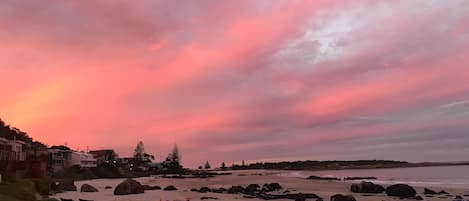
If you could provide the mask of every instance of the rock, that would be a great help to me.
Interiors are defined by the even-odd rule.
[[[105,186],[105,189],[112,189],[112,187],[110,186]]]
[[[73,201],[73,199],[70,199],[60,198],[61,201]]]
[[[229,194],[235,194],[242,193],[244,190],[245,189],[241,186],[233,186],[229,188],[228,191]]]
[[[199,199],[203,200],[207,200],[210,199],[219,200],[219,198],[215,197],[202,197]]]
[[[256,198],[256,196],[247,195],[243,195],[243,198],[252,199]]]
[[[464,201],[464,198],[461,196],[455,196],[454,201]]]
[[[313,180],[319,180],[334,181],[339,181],[342,179],[331,177],[326,177],[314,176],[310,176],[306,179]]]
[[[94,200],[81,199],[78,200],[81,201],[92,201]]]
[[[114,195],[120,195],[137,194],[144,193],[144,188],[140,183],[135,180],[131,179],[126,179],[126,180],[122,182],[117,186],[115,187],[114,191]]]
[[[168,186],[163,189],[165,191],[174,191],[178,189],[174,186],[172,185],[171,185]]]
[[[88,184],[83,184],[81,187],[80,193],[81,192],[98,192],[98,189]]]
[[[299,198],[295,199],[295,201],[306,201],[306,199],[304,198]]]
[[[416,196],[411,199],[418,200],[425,200],[420,196]]]
[[[439,194],[435,191],[427,188],[424,188],[424,194],[427,195],[434,195]]]
[[[281,190],[282,188],[282,186],[278,183],[267,183],[263,185],[263,191],[269,192],[274,191]]]
[[[162,188],[160,186],[156,185],[154,186],[153,186],[148,190],[161,190]]]
[[[77,191],[77,188],[74,183],[74,180],[70,180],[67,179],[63,180],[57,181],[56,186],[57,189],[56,190],[60,192],[67,191]]]
[[[336,195],[331,196],[330,201],[356,201],[356,200],[353,196],[349,195],[336,194]]]
[[[449,195],[449,193],[443,190],[437,193],[441,195],[442,194]]]
[[[218,188],[220,189],[211,189],[211,192],[216,193],[223,193],[227,190],[223,188]]]
[[[260,186],[257,184],[251,184],[247,186],[244,190],[244,194],[250,194],[250,195],[254,194],[259,191]]]
[[[142,185],[142,188],[145,190],[150,190],[151,188],[151,186],[147,185]]]
[[[206,193],[211,191],[211,189],[207,187],[202,187],[197,191],[201,193]]]
[[[352,184],[351,187],[351,191],[355,193],[381,193],[385,191],[385,189],[383,186],[375,184],[371,182],[362,182],[358,184]]]
[[[386,188],[386,194],[389,196],[393,196],[401,198],[409,198],[414,197],[416,196],[416,192],[414,188],[406,184],[394,184],[396,185],[392,185]]]

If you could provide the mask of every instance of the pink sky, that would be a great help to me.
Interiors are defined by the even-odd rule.
[[[228,0],[224,1],[211,0],[189,1],[170,0],[114,1],[25,1],[8,0],[0,2],[0,92],[0,118],[25,131],[35,139],[51,145],[64,143],[77,150],[113,148],[122,156],[129,156],[139,140],[143,140],[146,150],[163,158],[175,143],[179,144],[185,165],[195,166],[209,160],[214,164],[242,161],[310,159],[392,159],[418,161],[467,160],[469,125],[469,2],[464,0],[444,1],[425,0],[365,1]]]

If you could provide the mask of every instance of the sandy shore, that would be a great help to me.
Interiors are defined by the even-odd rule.
[[[241,195],[210,193],[205,193],[191,192],[190,189],[204,187],[217,188],[221,187],[228,188],[234,185],[239,185],[246,186],[253,183],[261,185],[265,183],[277,182],[281,184],[283,188],[291,191],[291,193],[314,193],[328,201],[331,195],[338,194],[348,194],[352,195],[359,201],[377,201],[400,200],[400,199],[389,197],[383,194],[368,196],[360,194],[355,194],[350,192],[350,183],[330,181],[313,181],[302,178],[288,177],[283,176],[279,173],[285,173],[285,171],[270,171],[258,170],[254,171],[234,171],[233,175],[219,176],[207,179],[169,179],[154,177],[137,178],[136,180],[143,184],[154,185],[158,185],[162,187],[173,185],[177,187],[178,191],[163,191],[161,190],[147,191],[143,194],[117,196],[113,195],[113,189],[103,189],[107,186],[115,187],[125,179],[103,179],[74,182],[79,189],[83,183],[87,183],[92,185],[99,189],[99,192],[93,193],[67,192],[51,196],[57,198],[68,198],[78,201],[78,198],[97,201],[142,201],[177,200],[181,201],[192,200],[199,200],[203,196],[219,198],[221,200],[260,200],[258,199],[249,199],[245,198]],[[437,190],[444,190],[454,195],[469,195],[469,189],[431,188]],[[452,200],[453,197],[447,197],[443,198],[435,197],[428,198],[423,195],[423,187],[415,187],[417,191],[424,199],[429,201]]]

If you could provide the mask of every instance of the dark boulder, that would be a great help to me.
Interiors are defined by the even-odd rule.
[[[358,184],[352,184],[351,187],[351,191],[355,193],[381,193],[385,191],[385,189],[383,186],[369,182],[362,182]]]
[[[198,192],[203,193],[211,192],[211,189],[207,187],[201,187],[198,191]]]
[[[77,188],[74,183],[74,180],[65,179],[56,182],[56,187],[55,185],[57,191],[61,192],[66,191],[77,191]]]
[[[441,195],[443,194],[444,195],[449,195],[449,193],[443,190],[439,192],[437,193]]]
[[[154,186],[150,186],[152,187],[148,190],[161,190],[162,188],[160,186],[156,185]]]
[[[172,185],[171,185],[168,186],[163,189],[165,191],[174,191],[178,189],[174,186]]]
[[[91,185],[87,184],[83,184],[81,187],[80,191],[83,192],[98,192],[98,189],[94,187]]]
[[[144,193],[144,188],[140,183],[135,180],[131,179],[126,179],[126,180],[122,182],[117,186],[115,187],[114,191],[114,195],[120,195],[137,194]]]
[[[220,189],[211,189],[211,192],[216,193],[223,193],[227,190],[223,188],[218,188]]]
[[[78,200],[81,201],[92,201],[94,200],[81,199]]]
[[[267,183],[263,185],[263,189],[261,190],[268,192],[280,190],[282,189],[282,186],[278,183]]]
[[[228,191],[229,194],[235,194],[242,193],[244,190],[245,189],[241,186],[233,186],[229,188]]]
[[[260,186],[257,184],[251,184],[247,186],[244,190],[244,194],[250,194],[250,195],[254,194],[259,191]]]
[[[219,200],[219,198],[215,197],[201,197],[200,200],[209,200],[210,199],[215,200]]]
[[[314,176],[310,176],[306,179],[313,180],[319,180],[334,181],[340,181],[341,179],[333,177],[326,177]]]
[[[336,195],[331,196],[330,201],[356,201],[356,200],[353,196],[349,195],[336,194]]]
[[[416,195],[416,190],[412,187],[406,184],[394,184],[396,185],[392,185],[386,188],[386,194],[389,196],[393,196],[401,198],[408,198],[415,197]]]
[[[439,194],[435,191],[427,188],[424,188],[424,194],[429,195],[434,195]]]
[[[105,189],[112,189],[112,186],[105,186]]]
[[[424,200],[423,197],[419,196],[416,196],[411,199],[418,200]]]
[[[60,198],[61,201],[73,201],[73,199],[70,199]]]

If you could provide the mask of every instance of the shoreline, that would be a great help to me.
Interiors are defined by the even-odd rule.
[[[246,186],[250,184],[258,184],[261,186],[265,183],[277,182],[283,187],[282,191],[287,190],[293,193],[313,193],[318,195],[325,200],[329,200],[329,197],[336,194],[347,194],[352,195],[359,201],[392,200],[399,200],[399,198],[390,197],[383,194],[370,194],[352,193],[350,189],[351,183],[359,183],[359,181],[354,182],[334,181],[322,181],[308,180],[304,178],[286,177],[278,174],[285,171],[265,170],[247,170],[243,171],[236,171],[236,173],[243,173],[248,176],[239,176],[238,174],[226,175],[203,179],[199,178],[179,179],[162,178],[156,176],[137,178],[135,179],[145,185],[157,185],[163,187],[173,185],[179,190],[173,191],[165,191],[159,190],[151,191],[147,191],[143,194],[117,196],[113,195],[113,189],[104,189],[105,185],[114,187],[125,179],[99,179],[74,182],[79,189],[82,184],[91,184],[100,190],[96,193],[67,192],[50,196],[58,199],[63,198],[78,200],[83,199],[99,201],[144,201],[167,200],[178,200],[182,201],[189,200],[199,200],[203,197],[214,197],[223,200],[261,200],[256,198],[249,199],[240,194],[202,193],[196,192],[192,192],[191,189],[204,187],[215,188],[227,188],[237,185]],[[469,195],[469,189],[449,188],[442,188],[430,187],[436,191],[444,190],[448,192],[453,196],[460,195],[460,196]],[[448,197],[440,198],[438,196],[430,197],[423,196],[423,187],[414,186],[419,195],[430,201],[453,200]],[[283,201],[284,199],[278,199]]]

